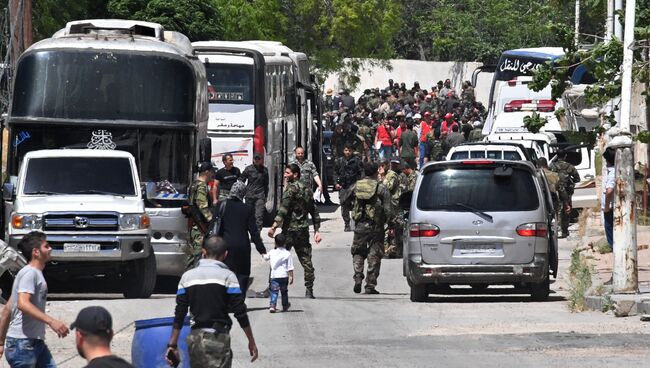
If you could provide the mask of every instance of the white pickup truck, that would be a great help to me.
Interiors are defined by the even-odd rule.
[[[128,298],[147,298],[152,294],[156,279],[156,261],[151,247],[150,220],[145,210],[135,159],[130,153],[122,151],[74,149],[34,151],[27,153],[22,161],[15,188],[5,185],[3,195],[6,204],[12,206],[11,215],[7,222],[6,239],[10,246],[16,247],[23,235],[35,230],[44,232],[53,250],[53,260],[45,269],[46,276],[55,280],[66,281],[97,277],[113,279],[120,283],[124,296]]]

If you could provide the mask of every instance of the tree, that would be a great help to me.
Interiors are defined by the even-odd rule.
[[[106,8],[108,0],[39,0],[33,2],[32,24],[35,41],[49,37],[57,31],[65,26],[68,21],[81,19],[104,18],[108,16]]]

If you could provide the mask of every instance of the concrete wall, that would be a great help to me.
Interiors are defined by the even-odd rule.
[[[350,93],[356,98],[362,94],[363,90],[370,88],[385,88],[388,84],[388,79],[392,79],[398,83],[404,82],[408,88],[412,87],[414,82],[418,81],[421,87],[429,89],[440,80],[451,79],[456,92],[460,95],[462,81],[471,79],[473,71],[483,63],[471,62],[432,62],[412,60],[394,59],[390,61],[393,70],[389,71],[379,67],[373,67],[361,71],[359,75],[361,81],[355,90]],[[492,73],[480,73],[475,90],[477,99],[487,105],[487,101],[492,77]],[[328,77],[323,85],[324,90],[331,88],[336,92],[341,86],[337,73]]]

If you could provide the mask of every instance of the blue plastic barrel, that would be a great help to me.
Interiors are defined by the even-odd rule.
[[[135,332],[132,343],[131,359],[135,368],[169,368],[164,356],[172,329],[173,317],[167,317],[165,318],[159,318],[135,321]],[[181,358],[180,368],[190,368],[186,337],[190,332],[189,321],[189,317],[186,317],[178,342],[178,348]]]

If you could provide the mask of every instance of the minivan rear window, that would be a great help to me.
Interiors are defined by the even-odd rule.
[[[474,166],[470,168],[452,168],[434,171],[425,174],[420,185],[417,202],[417,207],[422,210],[463,211],[468,211],[467,206],[482,211],[530,211],[539,208],[539,201],[535,183],[531,173],[525,170],[514,168],[511,177],[494,176],[494,167],[478,167]]]

